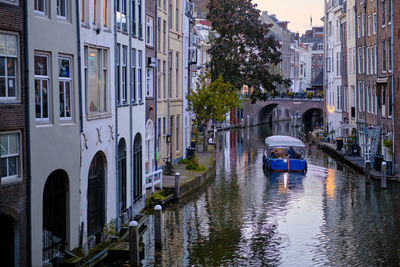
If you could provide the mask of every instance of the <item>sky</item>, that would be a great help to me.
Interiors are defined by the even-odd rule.
[[[324,0],[253,0],[253,3],[256,3],[261,11],[268,11],[268,14],[276,14],[278,19],[284,21],[289,21],[289,29],[294,32],[298,32],[301,34],[310,28],[310,17],[312,17],[312,22],[313,26],[322,26],[322,22],[321,19],[323,15],[324,11]]]

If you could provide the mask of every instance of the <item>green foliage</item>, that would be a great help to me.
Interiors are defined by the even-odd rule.
[[[166,197],[162,195],[161,192],[155,192],[155,193],[151,195],[146,198],[146,207],[152,207],[162,202],[165,198]]]
[[[294,97],[295,93],[291,91],[292,92],[288,92],[288,96],[290,97]]]
[[[312,97],[313,99],[314,93],[315,92],[308,92],[307,94],[307,98],[311,99]]]
[[[320,90],[317,95],[317,97],[322,98],[324,97],[323,91],[321,90]]]
[[[281,71],[277,68],[281,60],[280,46],[279,41],[275,39],[273,35],[269,34],[271,25],[261,24],[260,17],[260,12],[252,2],[251,0],[210,0],[208,5],[209,11],[207,19],[212,22],[213,28],[216,32],[211,38],[211,46],[208,51],[211,57],[209,65],[213,81],[222,75],[224,82],[230,82],[238,92],[244,84],[252,88],[250,98],[253,103],[258,100],[264,100],[268,98],[268,91],[276,89],[277,84],[282,84],[287,88],[290,83],[290,80],[284,78]]]
[[[393,153],[393,141],[391,139],[387,139],[383,141],[383,146],[388,149],[389,156],[390,155],[394,154]]]
[[[275,97],[278,96],[278,92],[274,90],[273,90],[269,92],[269,94],[271,97]]]
[[[103,231],[105,233],[107,233],[107,235],[109,238],[114,235],[116,234],[115,229],[115,221],[113,218],[109,223],[104,226]]]
[[[191,162],[187,164],[186,167],[187,170],[197,171],[202,172],[200,171],[205,171],[207,169],[204,165],[200,165],[198,166],[192,162]]]
[[[188,159],[182,159],[177,163],[180,164],[186,164],[190,163],[190,160]]]

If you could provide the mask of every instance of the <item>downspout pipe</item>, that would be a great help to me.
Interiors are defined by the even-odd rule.
[[[367,112],[366,101],[363,101],[367,98],[366,93],[367,73],[366,58],[367,60],[366,50],[367,44],[366,40],[367,32],[367,12],[366,12],[368,4],[368,1],[365,0],[363,3],[364,11],[364,27],[363,31],[364,39],[364,46],[362,51],[363,55],[363,63],[364,81],[362,85],[363,91],[363,95],[361,100],[363,104],[364,110],[364,128],[368,127],[367,126]],[[367,144],[367,137],[364,133],[364,144]],[[366,155],[370,152],[366,151]]]
[[[391,69],[392,73],[391,86],[391,91],[392,95],[391,99],[392,111],[392,162],[392,174],[396,173],[395,172],[395,121],[395,116],[394,109],[395,111],[394,100],[394,50],[394,23],[393,4],[392,2],[391,15],[390,13],[392,25],[391,23],[391,27],[391,48],[390,46],[391,52]]]
[[[118,100],[117,98],[118,94],[114,94],[115,116],[115,136],[114,140],[115,150],[115,163],[116,193],[116,214],[115,227],[118,233],[120,226],[119,220],[120,218],[119,195],[119,173],[118,150],[118,135],[119,137],[118,130]],[[116,50],[117,52],[117,40],[116,17],[116,8],[115,3],[114,1],[113,15],[114,25],[113,30],[114,28],[114,66],[117,66],[117,59],[118,61]],[[114,69],[115,73],[115,79],[114,84],[117,90],[121,89],[116,87],[117,83],[116,80],[120,77],[116,77],[118,73],[116,68]]]
[[[24,0],[24,21],[25,55],[25,98],[23,101],[26,105],[25,115],[26,125],[26,145],[27,149],[26,153],[28,158],[26,162],[27,162],[27,175],[26,179],[27,187],[26,191],[27,191],[26,205],[27,215],[27,224],[28,222],[27,231],[27,243],[28,257],[27,261],[30,267],[32,264],[32,235],[31,237],[32,229],[31,204],[31,181],[32,177],[31,170],[31,158],[32,160],[30,141],[30,118],[29,87],[29,40],[28,42],[29,33],[28,12],[29,0]]]
[[[157,130],[158,128],[158,109],[157,111],[158,105],[158,71],[160,67],[158,64],[158,40],[157,35],[155,39],[154,37],[154,53],[156,66],[154,69],[154,76],[153,74],[154,79],[153,83],[154,87],[154,137],[154,161],[155,163],[154,170],[158,170],[158,141],[159,143]],[[157,4],[158,0],[154,1],[155,9],[155,25],[161,29],[161,25],[158,25],[158,6]],[[153,31],[154,34],[157,31]]]
[[[359,84],[359,79],[358,75],[360,70],[359,69],[358,67],[359,65],[358,41],[358,23],[357,25],[358,20],[356,19],[355,20],[355,30],[356,28],[355,36],[355,40],[356,64],[356,112],[356,116],[357,134],[357,138],[356,143],[358,147],[359,145],[360,134],[359,109],[359,100],[360,102],[359,95],[359,89],[360,91]],[[354,6],[355,18],[358,18],[357,17],[357,1]]]
[[[130,84],[129,97],[128,96],[129,105],[129,149],[126,150],[131,152],[129,156],[130,160],[130,169],[131,191],[131,205],[129,206],[133,207],[134,200],[133,199],[134,192],[133,189],[134,184],[133,179],[133,124],[133,117],[132,110],[133,112],[132,94],[136,94],[133,92],[135,89],[135,84],[133,84],[133,75],[135,75],[135,73],[134,72],[132,76],[132,71],[129,71]],[[129,38],[129,50],[127,54],[129,55],[130,69],[132,66],[132,58],[133,60],[132,53],[132,27],[129,27],[129,32],[128,30]],[[129,5],[130,7],[128,12],[129,16],[129,21],[131,20],[133,16],[132,11],[132,6],[133,2],[129,0]],[[134,58],[136,59],[136,54]]]
[[[81,47],[80,26],[80,21],[79,6],[80,2],[81,1],[77,0],[75,1],[76,9],[76,15],[77,39],[78,67],[78,86],[79,102],[78,100],[79,106],[79,115],[80,131],[82,134],[83,130],[83,117],[82,96],[82,72],[81,74],[82,69],[81,62],[82,62],[81,53]]]

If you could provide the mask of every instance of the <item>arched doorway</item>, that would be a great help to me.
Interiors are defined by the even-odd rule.
[[[154,169],[154,125],[152,121],[150,120],[149,119],[146,125],[146,140],[145,149],[146,147],[145,156],[145,169],[146,173],[151,173]]]
[[[102,152],[98,152],[94,157],[91,163],[88,176],[88,188],[87,199],[88,203],[87,216],[87,235],[92,237],[92,235],[96,236],[96,243],[100,242],[101,238],[101,234],[105,221],[105,186],[106,164],[106,158]]]
[[[133,183],[134,189],[134,201],[138,200],[142,195],[142,138],[140,134],[136,134],[134,141],[133,158],[133,163],[134,171],[133,169],[134,175],[133,174],[134,181],[134,185]]]
[[[118,168],[119,188],[119,211],[120,213],[124,210],[126,209],[126,175],[127,171],[126,156],[126,144],[125,139],[122,138],[119,143],[118,148]]]
[[[12,217],[4,214],[0,214],[0,252],[1,266],[8,267],[15,267],[15,229],[14,227],[15,223]]]
[[[62,170],[57,170],[52,172],[47,179],[44,189],[43,198],[43,260],[50,260],[57,256],[65,248],[66,236],[67,201],[67,193],[69,185],[68,174]]]

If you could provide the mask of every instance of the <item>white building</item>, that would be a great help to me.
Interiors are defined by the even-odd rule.
[[[342,98],[341,94],[342,90],[342,70],[341,61],[342,57],[341,52],[341,35],[340,30],[341,26],[340,17],[342,14],[342,4],[338,1],[330,1],[325,8],[325,32],[326,30],[325,39],[325,57],[326,59],[324,71],[325,84],[324,93],[326,97],[326,117],[328,125],[330,131],[338,129],[342,122]]]
[[[116,181],[115,150],[116,138],[115,103],[114,56],[115,46],[113,12],[113,1],[101,0],[97,1],[83,1],[80,11],[81,24],[80,31],[80,39],[82,90],[81,102],[82,108],[81,156],[80,213],[80,218],[83,228],[82,245],[85,250],[102,241],[102,233],[104,225],[109,223],[116,218]]]

